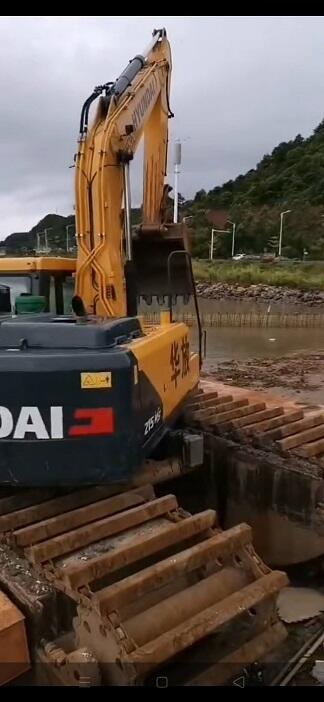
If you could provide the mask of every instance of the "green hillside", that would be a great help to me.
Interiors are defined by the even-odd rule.
[[[264,156],[254,169],[207,192],[203,190],[198,191],[193,201],[187,204],[186,213],[194,215],[192,223],[196,232],[196,244],[195,251],[197,255],[206,256],[211,227],[203,213],[208,209],[227,209],[229,218],[237,224],[237,235],[236,250],[252,253],[275,250],[278,238],[281,211],[290,209],[284,220],[283,254],[294,257],[301,257],[306,247],[310,258],[324,258],[324,119],[310,137],[305,139],[299,134],[293,140],[281,143],[273,149],[272,153]],[[218,238],[216,254],[220,256],[230,255],[230,237],[222,236]]]
[[[63,216],[55,214],[48,214],[42,219],[28,232],[19,232],[10,234],[3,242],[9,255],[33,254],[37,245],[37,234],[39,234],[40,240],[40,245],[43,247],[45,243],[45,228],[47,231],[48,245],[52,252],[64,255],[66,252],[66,229],[67,225],[72,225],[69,229],[69,244],[70,248],[75,242],[74,235],[75,219],[74,215]],[[135,225],[140,221],[140,209],[135,207],[132,211],[132,221]]]

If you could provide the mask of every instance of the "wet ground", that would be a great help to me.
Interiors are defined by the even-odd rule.
[[[298,328],[214,327],[207,327],[206,332],[206,351],[203,370],[221,382],[259,390],[270,388],[279,394],[313,404],[324,404],[324,328]],[[199,300],[201,312],[211,313],[222,306],[222,310],[237,311],[239,305],[228,301]],[[190,329],[193,346],[197,348],[197,328]],[[250,310],[254,310],[255,304],[244,302],[240,306]],[[289,309],[293,314],[294,310],[290,305]],[[278,311],[282,311],[282,306],[278,306]]]
[[[208,358],[205,362],[203,372],[226,384],[260,390],[271,388],[271,390],[287,397],[297,399],[302,403],[306,402],[315,406],[324,404],[324,350],[319,352],[297,353],[278,357],[250,358],[233,359],[216,363]]]

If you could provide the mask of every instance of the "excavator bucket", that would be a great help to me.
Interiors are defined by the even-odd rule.
[[[160,227],[148,227],[142,226],[133,240],[133,257],[135,268],[137,294],[139,301],[150,305],[153,300],[159,304],[165,304],[171,295],[174,303],[178,297],[183,298],[184,303],[188,302],[190,297],[193,293],[193,282],[188,261],[188,253],[190,249],[189,231],[184,224],[167,224]]]

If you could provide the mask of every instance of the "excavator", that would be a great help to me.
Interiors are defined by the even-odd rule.
[[[173,321],[172,313],[175,297],[194,295],[200,341],[199,312],[195,297],[190,252],[190,237],[184,225],[167,222],[167,184],[168,119],[172,116],[170,105],[171,52],[165,29],[155,30],[149,48],[129,62],[117,80],[96,87],[82,107],[75,168],[77,255],[72,313],[62,313],[60,282],[56,286],[57,315],[49,310],[49,278],[61,279],[75,263],[54,259],[20,259],[20,263],[7,262],[7,269],[31,276],[35,286],[16,302],[15,314],[3,314],[0,325],[0,371],[1,385],[0,432],[0,680],[4,685],[27,679],[38,685],[221,685],[282,643],[287,633],[276,615],[276,596],[288,582],[284,572],[271,570],[254,552],[250,526],[242,523],[222,532],[214,509],[206,507],[203,491],[204,451],[202,434],[187,430],[182,419],[185,406],[198,401],[201,351],[193,352],[187,325]],[[142,224],[134,230],[131,221],[130,164],[142,137],[144,141],[144,183]],[[154,296],[162,305],[159,324],[147,324],[136,308],[140,297],[150,301]],[[193,515],[178,502],[182,484],[190,492],[195,475],[196,504]],[[90,126],[91,105],[97,100],[97,110]]]

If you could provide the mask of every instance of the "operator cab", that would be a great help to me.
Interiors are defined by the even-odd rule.
[[[54,257],[22,257],[8,258],[0,259],[0,316],[28,314],[45,312],[52,312],[59,315],[71,313],[71,303],[73,294],[76,263],[75,259]]]

